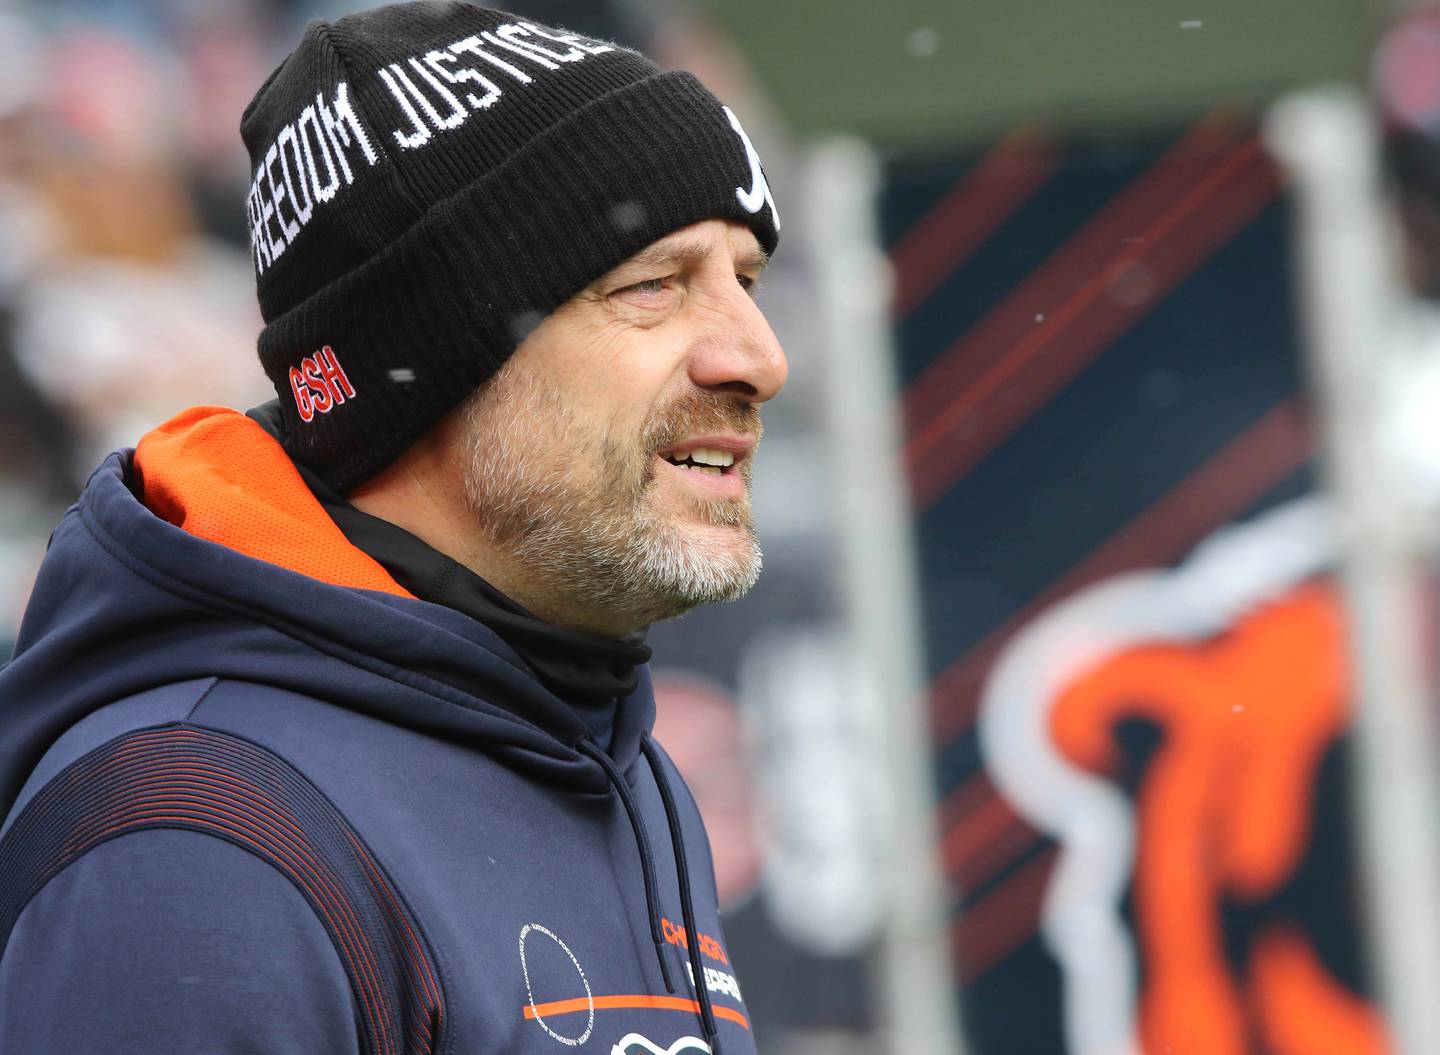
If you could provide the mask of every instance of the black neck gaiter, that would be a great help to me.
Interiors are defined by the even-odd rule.
[[[635,691],[638,668],[652,656],[641,631],[620,639],[558,627],[538,618],[466,567],[396,525],[359,510],[302,465],[295,464],[303,480],[348,540],[386,569],[401,587],[420,599],[456,610],[486,625],[519,654],[544,686],[578,711],[603,745],[609,744],[615,701]],[[283,442],[282,423],[276,400],[246,412],[269,433]]]

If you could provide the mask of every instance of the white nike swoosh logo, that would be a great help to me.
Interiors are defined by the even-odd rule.
[[[777,210],[757,152],[735,114],[728,106],[722,106],[724,111],[733,129],[742,141],[751,171],[752,186],[748,191],[741,187],[736,187],[736,198],[749,213],[758,213],[768,202],[776,230],[781,229]]]

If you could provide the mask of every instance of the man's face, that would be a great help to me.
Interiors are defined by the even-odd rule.
[[[652,244],[561,306],[530,333],[507,364],[466,406],[463,419],[466,495],[483,531],[531,576],[551,608],[563,607],[571,624],[613,631],[673,617],[698,604],[739,598],[760,573],[760,550],[751,524],[750,475],[761,428],[758,407],[782,387],[787,370],[783,352],[749,292],[766,261],[749,228],[715,219],[684,228]]]

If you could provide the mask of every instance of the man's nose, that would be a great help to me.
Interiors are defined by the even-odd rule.
[[[774,397],[783,386],[788,374],[788,364],[781,345],[754,299],[731,278],[729,288],[717,294],[706,330],[693,348],[690,358],[690,378],[698,387],[733,393],[755,403],[762,403]]]

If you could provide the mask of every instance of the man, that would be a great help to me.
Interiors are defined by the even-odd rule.
[[[749,294],[779,231],[764,173],[736,118],[686,73],[664,73],[636,53],[462,3],[413,3],[316,24],[257,94],[241,125],[256,171],[247,205],[264,327],[259,355],[282,398],[247,415],[210,407],[187,411],[108,460],[55,532],[12,660],[0,682],[0,1049],[7,1052],[408,1053],[754,1051],[744,1001],[721,935],[706,837],[677,771],[647,733],[654,714],[642,629],[697,604],[741,596],[760,570],[747,496],[762,404],[784,383],[785,358]]]

